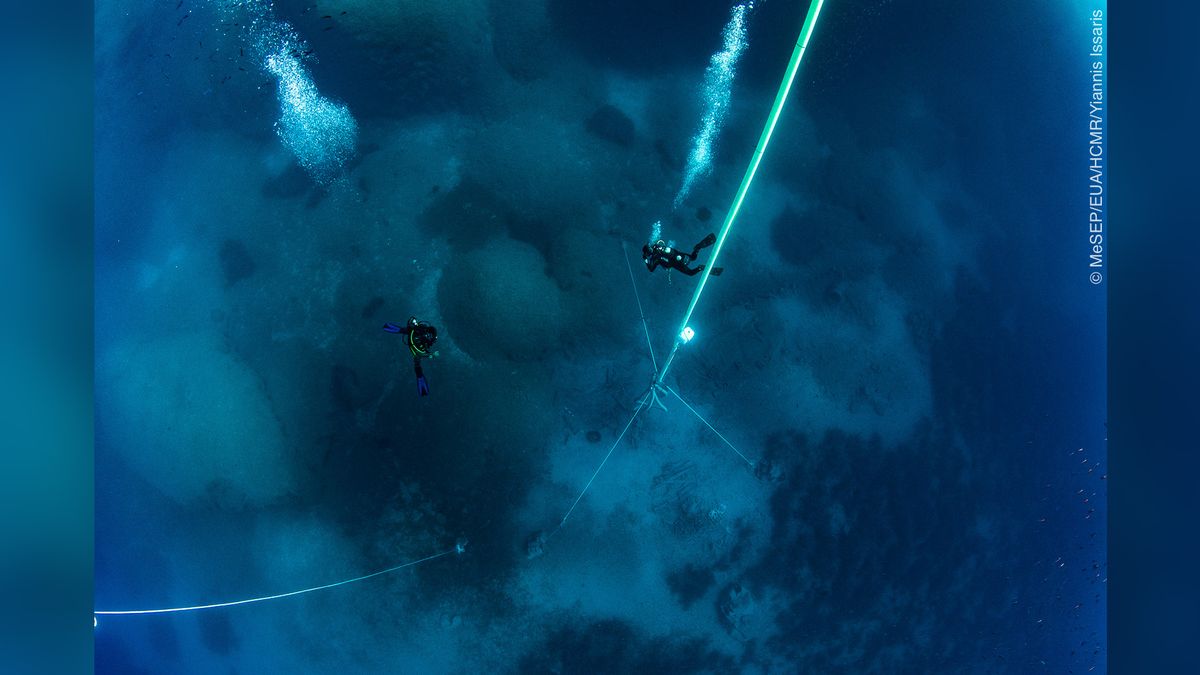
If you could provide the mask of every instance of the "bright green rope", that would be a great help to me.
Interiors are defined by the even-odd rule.
[[[677,332],[674,346],[655,380],[656,385],[661,384],[675,356],[681,340],[680,336],[687,326],[714,267],[720,252],[749,189],[770,140],[819,16],[824,0],[812,0],[810,7],[765,126],[747,170],[725,219],[713,251]]]

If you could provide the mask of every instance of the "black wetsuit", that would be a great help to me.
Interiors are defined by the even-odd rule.
[[[643,259],[649,271],[655,271],[659,266],[677,270],[688,276],[694,275],[702,271],[703,267],[690,268],[686,265],[696,258],[692,255],[669,247],[655,245],[654,247],[648,246],[643,246]]]
[[[437,333],[436,328],[424,322],[420,322],[413,318],[398,332],[407,338],[407,342],[416,362],[421,358],[429,358],[432,345],[437,339]]]
[[[648,269],[652,272],[660,266],[679,271],[688,276],[692,276],[703,271],[705,265],[700,265],[694,268],[688,268],[688,264],[696,259],[701,249],[712,245],[715,241],[715,235],[709,234],[695,246],[690,254],[667,246],[660,240],[651,245],[643,245],[643,260]],[[723,268],[714,268],[711,274],[719,274]]]

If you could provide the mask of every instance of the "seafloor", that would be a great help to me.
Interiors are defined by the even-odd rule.
[[[750,460],[753,470],[678,401],[640,414],[561,530],[556,527],[624,427],[654,373],[632,284],[636,284],[656,358],[663,359],[696,282],[677,273],[647,272],[637,256],[655,221],[683,248],[721,226],[760,131],[808,4],[769,0],[748,12],[743,52],[710,162],[675,209],[696,132],[713,102],[704,74],[731,14],[728,2],[516,0],[136,3],[110,0],[96,14],[96,608],[155,608],[234,600],[330,583],[444,551],[465,537],[466,551],[363,582],[278,601],[171,616],[102,617],[95,633],[97,672],[732,673],[1084,672],[1103,660],[1103,452],[1087,402],[1103,402],[1102,374],[1079,365],[1102,353],[1096,307],[1056,232],[1072,207],[1059,190],[1069,140],[1085,132],[1062,102],[1088,82],[1074,77],[1078,11],[1038,3],[828,2],[765,159],[692,322],[698,337],[674,361],[667,382]],[[423,365],[432,395],[417,397],[408,349],[380,326],[413,315],[439,327],[439,356]],[[293,60],[265,66],[272,49],[295,37]],[[288,112],[287,85],[310,98]]]

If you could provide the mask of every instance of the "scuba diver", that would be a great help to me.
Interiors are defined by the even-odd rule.
[[[691,276],[703,271],[706,266],[702,264],[694,268],[688,268],[687,263],[694,261],[697,257],[700,250],[714,244],[716,240],[715,234],[711,233],[698,242],[690,254],[669,247],[663,239],[656,240],[652,245],[643,245],[643,261],[651,272],[660,266],[680,271],[686,275]],[[713,268],[710,275],[720,275],[724,268]]]
[[[429,395],[429,389],[420,363],[422,358],[430,358],[437,356],[438,352],[432,352],[431,348],[437,342],[437,331],[435,327],[429,324],[418,320],[412,316],[403,327],[389,322],[384,325],[383,329],[387,332],[406,336],[409,349],[413,356],[414,367],[419,395],[425,396]]]

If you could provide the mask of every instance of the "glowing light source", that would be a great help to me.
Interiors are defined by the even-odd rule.
[[[679,336],[679,338],[683,343],[687,343],[691,341],[695,334],[694,330],[690,327],[684,327]]]
[[[812,0],[779,89],[758,143],[723,224],[707,264],[680,325],[686,328],[704,290],[724,244],[749,190],[768,145],[801,63],[809,41],[817,23],[824,0]],[[655,379],[655,385],[661,385],[675,357],[680,342],[676,341]]]

